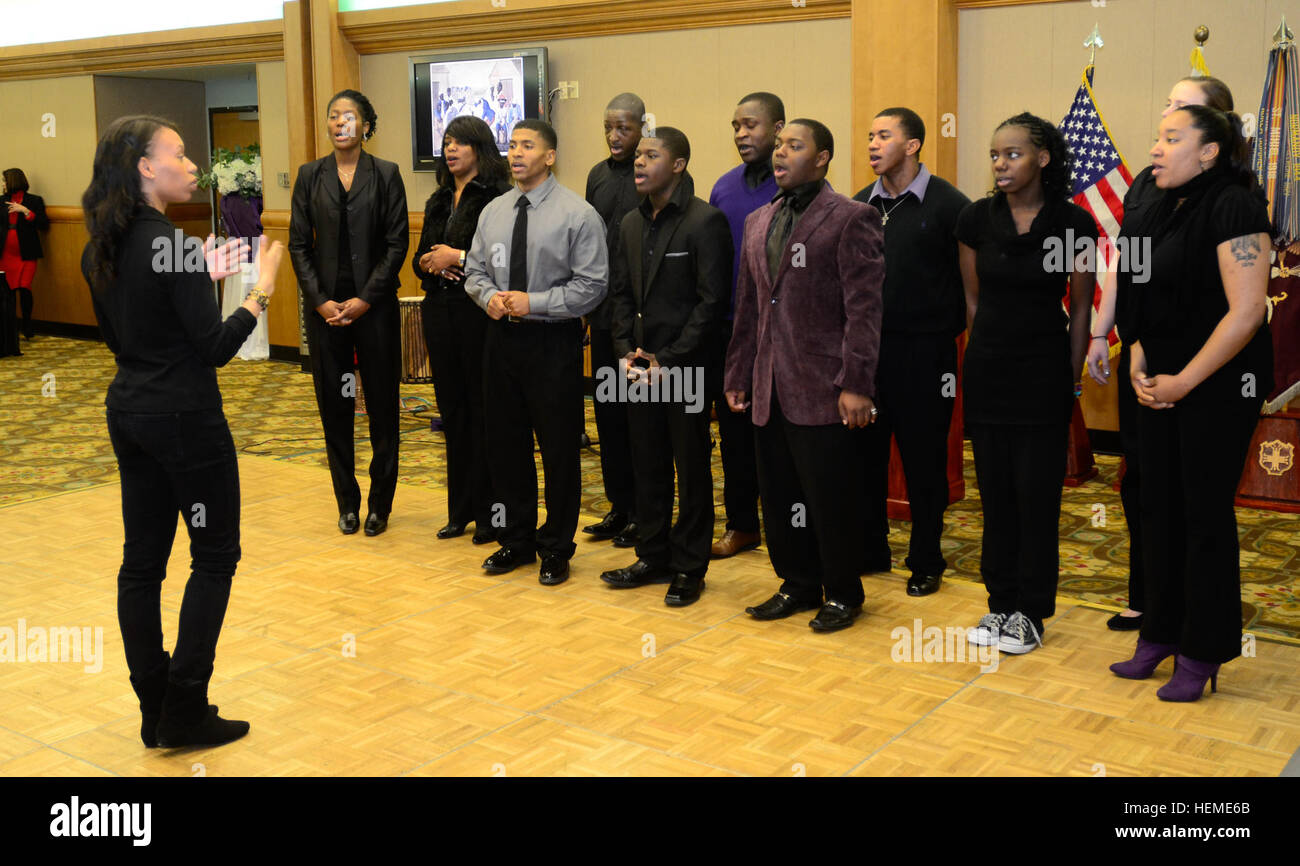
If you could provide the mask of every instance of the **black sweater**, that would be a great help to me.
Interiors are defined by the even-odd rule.
[[[91,290],[93,306],[104,340],[116,357],[118,371],[107,392],[106,407],[118,411],[142,413],[169,413],[221,407],[215,367],[226,365],[256,326],[257,318],[242,306],[223,322],[218,309],[213,284],[203,263],[195,272],[185,273],[185,249],[172,250],[180,232],[164,214],[146,206],[137,212],[120,246],[116,261],[117,277],[102,293]],[[82,271],[89,285],[89,244],[82,255]]]
[[[942,178],[931,174],[922,202],[909,194],[904,201],[880,200],[873,206],[890,214],[884,230],[886,274],[883,287],[882,334],[938,334],[955,337],[965,329],[966,308],[957,255],[957,243],[954,233],[958,217],[969,201],[966,196]],[[874,182],[853,197],[868,204]]]

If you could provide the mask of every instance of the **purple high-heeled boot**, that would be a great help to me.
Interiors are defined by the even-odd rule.
[[[1158,665],[1165,659],[1176,654],[1178,648],[1176,644],[1161,644],[1148,641],[1138,637],[1135,655],[1131,659],[1110,665],[1110,670],[1118,676],[1131,679],[1145,679],[1151,677]],[[1177,657],[1174,665],[1177,667]]]
[[[1176,656],[1176,667],[1173,677],[1156,692],[1161,701],[1192,702],[1200,699],[1208,678],[1212,692],[1217,692],[1217,673],[1221,665],[1197,661],[1180,654]]]

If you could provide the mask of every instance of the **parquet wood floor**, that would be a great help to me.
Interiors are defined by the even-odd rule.
[[[807,629],[808,613],[776,623],[755,623],[742,609],[769,596],[776,584],[763,550],[712,564],[702,601],[680,611],[662,605],[663,586],[619,591],[599,582],[599,572],[631,563],[633,552],[579,538],[570,581],[555,589],[538,585],[535,566],[494,578],[479,567],[492,547],[432,537],[446,519],[442,492],[402,484],[386,535],[339,535],[327,473],[317,468],[247,455],[241,458],[243,548],[209,696],[227,715],[251,720],[249,737],[220,749],[146,750],[138,739],[139,716],[128,682],[116,619],[115,577],[121,554],[120,489],[112,484],[0,508],[6,542],[0,557],[0,627],[102,627],[104,657],[97,673],[75,662],[0,662],[0,775],[639,775],[1276,775],[1300,746],[1300,648],[1262,641],[1223,671],[1219,693],[1192,705],[1160,703],[1153,692],[1171,673],[1168,661],[1149,682],[1116,679],[1105,666],[1130,654],[1134,637],[1105,629],[1105,613],[1061,602],[1042,649],[1023,657],[1001,656],[991,672],[969,655],[948,662],[900,660],[898,629],[968,627],[987,609],[981,585],[952,579],[934,597],[908,598],[903,573],[865,577],[866,613],[852,629],[826,636]],[[164,589],[164,629],[170,646],[190,560],[181,526]]]

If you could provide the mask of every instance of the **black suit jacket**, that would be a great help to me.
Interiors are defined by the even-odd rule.
[[[647,266],[643,246],[643,233],[652,212],[648,199],[622,219],[615,254],[611,259],[612,330],[616,352],[621,356],[638,348],[655,355],[661,366],[706,363],[710,340],[724,315],[730,296],[733,248],[729,225],[723,213],[692,194],[693,186],[685,177],[660,215],[659,239]]]
[[[453,186],[441,187],[431,195],[426,204],[422,232],[412,259],[412,266],[425,292],[442,288],[446,281],[437,273],[427,273],[420,268],[418,260],[434,246],[441,243],[457,249],[470,250],[481,211],[488,202],[510,189],[510,184],[503,180],[496,185],[487,185],[476,176],[462,190],[460,202],[453,215],[451,209],[455,191]],[[456,287],[463,291],[463,281],[453,281]]]
[[[373,306],[394,302],[399,284],[399,273],[409,247],[409,222],[404,187],[397,164],[362,151],[348,196],[349,236],[353,257],[352,268],[358,296]],[[339,267],[336,239],[340,213],[339,183],[334,153],[300,167],[293,189],[288,249],[304,303],[309,312],[332,297]]]
[[[44,257],[38,231],[48,229],[49,225],[42,197],[24,191],[22,204],[30,209],[36,219],[28,221],[25,215],[20,214],[16,225],[21,257],[23,261],[33,261]],[[7,205],[11,199],[9,194],[0,196],[0,250],[3,250],[9,229],[9,213]]]

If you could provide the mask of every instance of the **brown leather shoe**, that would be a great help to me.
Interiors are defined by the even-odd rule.
[[[711,555],[715,558],[726,558],[742,552],[754,549],[759,545],[761,538],[758,533],[751,533],[732,530],[727,530],[721,539],[711,545]]]

